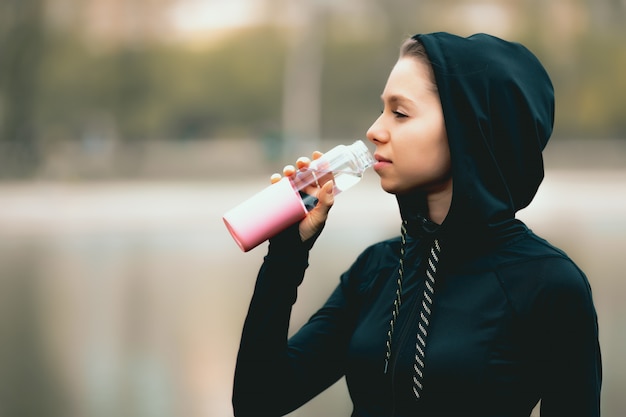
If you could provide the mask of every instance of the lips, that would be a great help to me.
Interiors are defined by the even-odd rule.
[[[374,157],[377,161],[377,162],[374,166],[374,170],[378,171],[391,164],[391,160],[382,156],[378,154],[375,154]]]
[[[374,157],[378,162],[390,163],[392,161],[378,154],[375,154]]]

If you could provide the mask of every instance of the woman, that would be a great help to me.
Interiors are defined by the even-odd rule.
[[[288,341],[287,336],[291,308],[307,265],[308,254],[333,204],[332,185],[327,183],[317,192],[318,206],[299,224],[273,238],[260,271],[243,332],[235,376],[233,403],[236,416],[279,416],[296,409],[345,375],[354,408],[353,416],[528,416],[540,400],[542,416],[599,416],[601,365],[596,315],[587,278],[567,255],[530,231],[514,214],[530,203],[543,177],[542,153],[553,127],[554,101],[551,80],[537,59],[523,46],[483,34],[463,38],[445,33],[412,36],[403,46],[382,94],[383,112],[367,132],[367,138],[376,146],[377,172],[384,190],[397,196],[402,222],[400,237],[377,243],[365,250],[345,273],[325,305]],[[310,161],[301,158],[297,168],[305,169]],[[284,175],[293,175],[294,169],[286,166]]]

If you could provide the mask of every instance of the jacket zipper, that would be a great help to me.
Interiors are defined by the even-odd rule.
[[[395,415],[396,398],[395,400],[395,375],[397,360],[401,350],[404,346],[404,342],[408,335],[411,328],[412,328],[411,323],[413,323],[419,311],[419,304],[418,300],[413,300],[412,307],[408,319],[405,323],[397,343],[395,344],[396,348],[396,355],[392,354],[392,360],[390,365],[391,369],[390,375],[391,381],[391,410],[390,417]],[[418,294],[424,289],[418,289]]]

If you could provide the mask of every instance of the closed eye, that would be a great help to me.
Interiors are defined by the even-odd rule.
[[[407,115],[398,111],[393,111],[393,115],[394,114],[396,118],[404,118],[408,117]]]

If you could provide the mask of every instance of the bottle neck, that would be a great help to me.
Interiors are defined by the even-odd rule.
[[[376,161],[362,140],[358,140],[352,144],[348,146],[348,148],[355,158],[355,160],[359,167],[361,172],[365,171],[368,168],[372,167],[376,162]]]

